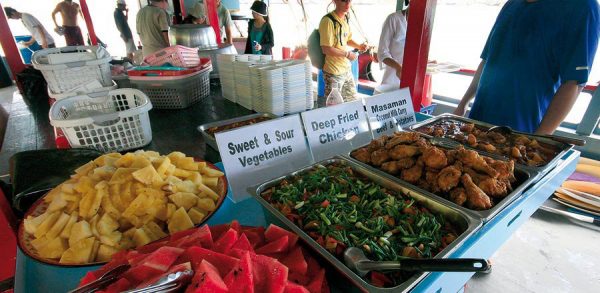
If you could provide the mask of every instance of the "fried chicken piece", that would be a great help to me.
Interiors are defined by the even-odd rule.
[[[527,137],[523,135],[516,135],[513,141],[517,145],[526,145],[530,143],[530,139]]]
[[[423,171],[423,165],[419,162],[412,167],[401,171],[401,179],[411,183],[415,183],[418,182],[422,175]]]
[[[488,165],[488,163],[475,151],[465,149],[461,147],[457,151],[457,158],[466,165],[474,169],[485,173],[494,178],[498,177],[498,172]]]
[[[428,135],[432,135],[434,130],[434,127],[432,126],[425,126],[427,127],[422,127],[417,130],[423,133]]]
[[[415,165],[416,162],[415,159],[411,158],[404,158],[397,161],[395,161],[397,166],[397,168],[403,169],[407,169]]]
[[[468,207],[477,210],[484,210],[492,208],[492,203],[490,197],[483,192],[472,180],[468,174],[462,174],[461,181],[466,191],[467,199],[466,203]]]
[[[390,157],[388,151],[384,149],[380,149],[371,153],[371,159],[370,157],[371,163],[375,166],[380,166],[384,163],[390,160]]]
[[[530,166],[539,166],[544,164],[545,162],[545,161],[537,152],[533,152],[533,155],[527,161],[527,165]]]
[[[437,184],[442,191],[448,191],[457,186],[460,180],[462,173],[457,167],[453,166],[448,166],[440,171],[438,175],[436,180]]]
[[[435,126],[433,132],[433,136],[438,137],[442,137],[444,136],[446,131],[445,131],[443,127],[439,126]]]
[[[457,151],[455,150],[448,150],[450,151],[446,151],[446,155],[448,162],[449,165],[453,164],[458,161],[456,161],[457,157]]]
[[[361,148],[356,150],[351,153],[351,156],[357,160],[368,164],[371,162],[371,152],[366,148]]]
[[[467,143],[471,146],[473,146],[477,145],[477,139],[471,132],[469,135],[468,133],[467,139]]]
[[[497,149],[496,148],[495,146],[487,142],[480,142],[477,147],[479,147],[478,148],[490,153],[495,153]]]
[[[471,133],[475,127],[476,126],[472,123],[467,123],[463,125],[460,128],[461,131]]]
[[[390,162],[386,162],[381,165],[381,170],[385,171],[387,173],[394,175],[396,175],[400,173],[400,169],[398,167],[397,161],[388,161]]]
[[[507,180],[511,182],[517,181],[514,175],[514,170],[515,162],[511,160],[510,161],[506,161],[494,160],[493,162],[489,164],[490,166],[491,167],[499,173],[498,178],[498,179],[503,180]]]
[[[406,145],[397,145],[390,151],[389,152],[390,157],[395,160],[399,160],[403,158],[409,158],[421,153],[421,152],[420,148],[416,146]]]
[[[513,158],[517,158],[517,159],[522,157],[522,155],[519,149],[515,146],[510,149],[510,153]]]
[[[370,152],[380,149],[384,147],[386,143],[389,138],[387,135],[384,135],[380,137],[371,141],[367,147]]]
[[[475,183],[476,184],[480,183],[479,182],[484,180],[490,176],[486,175],[480,174],[478,172],[469,167],[464,167],[463,170],[463,172],[469,175]]]
[[[416,141],[421,137],[420,133],[416,132],[395,132],[393,136],[389,139],[385,145],[385,148],[390,149],[391,149],[398,145],[403,144],[410,144]]]
[[[501,144],[507,143],[506,142],[507,140],[505,136],[500,133],[496,132],[490,132],[489,134],[488,132],[488,137],[496,143]]]
[[[435,147],[431,146],[424,149],[422,157],[426,166],[437,169],[442,169],[448,165],[448,161],[445,153],[442,149]]]
[[[508,194],[507,187],[503,182],[499,180],[494,178],[488,177],[477,184],[478,187],[486,194],[491,197],[498,198],[503,198]]]
[[[449,194],[450,196],[450,200],[455,203],[462,206],[466,201],[467,199],[467,197],[465,189],[461,187],[457,187],[457,188],[452,189]]]

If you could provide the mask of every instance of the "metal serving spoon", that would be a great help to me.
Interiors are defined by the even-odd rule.
[[[553,140],[558,142],[575,145],[580,146],[584,146],[586,143],[586,141],[581,139],[572,138],[561,136],[556,135],[528,134],[530,136],[539,137]],[[512,128],[505,126],[495,126],[488,129],[485,133],[496,132],[507,135],[513,134]]]
[[[78,293],[93,292],[98,290],[108,284],[116,280],[119,276],[125,272],[130,268],[130,264],[123,264],[125,265],[120,265],[106,272],[101,277],[96,280],[76,289],[69,291],[69,293]]]
[[[396,270],[419,271],[435,271],[458,272],[484,272],[492,268],[485,259],[405,259],[398,261],[373,261],[368,259],[360,248],[350,247],[344,253],[344,261],[347,266],[361,276],[365,275],[371,271],[385,271]]]

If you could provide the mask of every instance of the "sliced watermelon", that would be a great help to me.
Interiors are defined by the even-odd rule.
[[[307,273],[308,268],[308,264],[303,255],[302,250],[299,246],[295,246],[297,247],[289,253],[286,257],[280,259],[280,262],[287,266],[290,272],[294,272],[303,275]]]
[[[328,287],[325,282],[325,271],[322,267],[316,275],[306,287],[311,293],[318,293],[325,292],[325,290],[329,291]]]
[[[305,287],[300,285],[293,282],[288,282],[285,288],[285,293],[311,293]]]
[[[219,239],[223,233],[224,233],[230,229],[230,225],[228,224],[220,224],[222,225],[211,226],[210,229],[211,233],[213,237],[213,241],[215,239]]]
[[[135,287],[141,283],[147,280],[155,278],[155,277],[163,274],[165,272],[152,267],[141,264],[131,268],[123,274],[123,278],[126,278],[130,282],[132,287]]]
[[[153,242],[143,246],[136,249],[139,253],[145,253],[143,254],[151,253],[155,251],[161,247],[166,246],[173,246],[169,244],[169,240],[163,240],[159,241]]]
[[[213,249],[214,251],[222,253],[226,253],[233,245],[238,239],[238,233],[237,231],[233,229],[229,229],[216,241],[214,242]]]
[[[78,287],[80,287],[87,284],[92,282],[98,279],[98,278],[95,274],[95,272],[89,271],[84,276],[80,281]]]
[[[236,266],[239,261],[238,258],[233,257],[210,250],[196,246],[194,246],[189,248],[184,252],[183,256],[187,257],[191,262],[194,269],[196,271],[203,260],[205,259],[212,264],[216,266],[221,276],[224,276],[232,270]]]
[[[143,265],[156,269],[162,272],[166,272],[184,251],[184,250],[180,248],[167,246],[163,246],[155,251],[143,260]]]
[[[264,232],[264,227],[257,227],[259,228],[247,229],[242,232],[242,233],[246,235],[253,248],[259,247],[264,245],[265,241]]]
[[[200,264],[193,278],[191,283],[185,292],[188,293],[225,293],[229,292],[227,287],[220,276],[218,271],[209,261],[203,260]]]
[[[120,278],[119,280],[113,283],[107,287],[104,291],[104,292],[109,293],[117,293],[129,290],[131,288],[131,284],[128,280],[124,278]]]
[[[190,229],[186,230],[180,231],[170,235],[169,240],[170,242],[175,241],[179,239],[183,238],[192,234],[195,232],[195,229]],[[208,225],[205,225],[202,227],[206,226]]]
[[[296,243],[297,243],[299,236],[278,226],[271,224],[267,229],[265,232],[265,237],[267,242],[271,242],[284,236],[288,236],[288,241],[289,247],[291,250]]]
[[[306,285],[310,282],[310,278],[306,275],[299,274],[295,272],[289,272],[288,278],[288,282],[289,281],[305,286]]]
[[[242,228],[240,224],[237,220],[233,220],[230,224],[230,229],[233,229],[239,233],[242,231]]]
[[[245,250],[249,251],[254,252],[254,250],[246,235],[245,234],[241,234],[241,235],[231,248],[232,249],[236,249]]]
[[[283,293],[287,284],[288,268],[286,267],[275,259],[267,256],[254,254],[250,254],[251,256],[253,268],[253,275],[256,292],[264,292]]]
[[[253,269],[249,251],[245,251],[241,257],[239,262],[227,275],[224,279],[224,281],[228,288],[230,292],[249,293],[254,293]]]
[[[147,254],[141,253],[135,250],[132,250],[131,252],[130,250],[126,256],[128,262],[132,267],[137,265],[138,264],[148,256],[150,254]]]
[[[319,271],[320,271],[321,267],[315,258],[314,258],[307,255],[305,257],[306,262],[307,260],[308,267],[307,272],[307,276],[311,279],[315,277]]]
[[[185,262],[187,263],[184,263],[172,266],[168,271],[162,274],[158,275],[139,284],[136,288],[144,288],[149,286],[152,285],[157,282],[163,277],[172,273],[185,271],[186,270],[192,270],[191,263],[189,262]]]
[[[205,225],[201,227],[196,229],[195,228],[193,233],[183,238],[176,244],[173,246],[180,247],[185,249],[193,246],[199,246],[210,249],[213,247],[213,240],[211,232],[208,226]]]
[[[272,254],[286,252],[289,246],[288,237],[289,236],[284,236],[280,238],[270,242],[259,248],[255,250],[257,254]]]

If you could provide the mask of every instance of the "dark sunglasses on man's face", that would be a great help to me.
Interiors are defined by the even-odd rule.
[[[340,0],[340,1],[345,3],[353,1],[351,0]]]

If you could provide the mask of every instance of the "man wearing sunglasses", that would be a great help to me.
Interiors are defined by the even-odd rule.
[[[335,10],[322,18],[319,27],[320,39],[320,43],[325,59],[323,70],[325,85],[325,98],[331,92],[333,83],[337,84],[345,102],[355,100],[356,90],[356,86],[351,71],[351,66],[350,61],[354,61],[358,58],[358,54],[348,50],[348,46],[364,51],[368,49],[367,43],[359,44],[352,39],[352,33],[348,21],[348,13],[350,10],[352,0],[332,0],[335,5]]]

